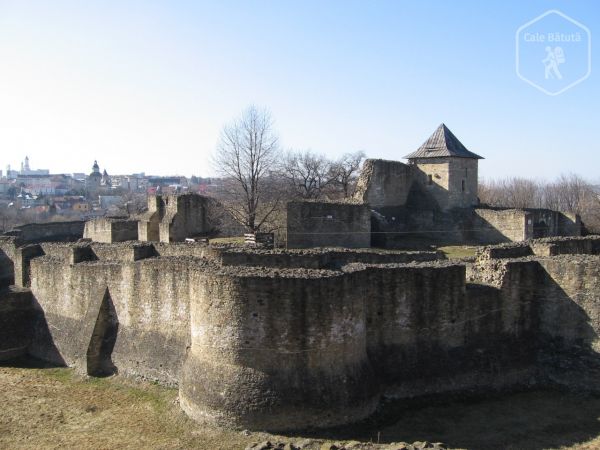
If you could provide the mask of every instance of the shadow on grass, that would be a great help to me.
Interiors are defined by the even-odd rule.
[[[510,394],[478,400],[455,401],[422,407],[394,402],[386,404],[374,418],[356,426],[332,430],[305,433],[308,437],[332,440],[354,440],[386,443],[424,441],[445,443],[451,448],[478,450],[501,449],[538,450],[574,446],[581,443],[588,443],[588,448],[600,448],[600,397],[548,390]]]
[[[65,368],[65,365],[61,365],[55,364],[45,361],[30,356],[24,355],[26,356],[21,356],[7,360],[0,361],[0,367],[6,367],[40,369],[48,369]]]
[[[600,448],[600,397],[553,390],[540,390],[527,392],[497,395],[483,399],[462,400],[458,398],[441,400],[424,405],[405,401],[390,402],[384,405],[373,418],[356,425],[335,429],[288,434],[293,440],[299,436],[334,441],[345,441],[354,440],[379,443],[426,441],[446,443],[449,447],[473,450],[505,449],[536,450],[565,447],[571,448],[583,443],[586,449]],[[91,379],[80,386],[99,383],[98,388],[108,388],[126,391],[131,399],[152,405],[154,410],[162,414],[168,411],[167,398],[160,387],[150,391],[132,386],[106,384],[105,379]],[[32,358],[19,358],[0,363],[0,366],[39,369],[48,369],[48,375],[69,381],[71,369],[57,367]]]

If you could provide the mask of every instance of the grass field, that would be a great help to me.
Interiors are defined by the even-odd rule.
[[[516,394],[492,400],[464,402],[396,412],[383,421],[336,431],[284,436],[213,429],[199,425],[186,417],[177,405],[177,391],[148,383],[130,381],[121,377],[94,379],[75,375],[71,369],[0,367],[0,448],[7,449],[136,449],[140,448],[159,449],[244,449],[248,444],[269,439],[273,441],[297,442],[305,438],[316,439],[317,449],[325,442],[358,440],[364,442],[376,442],[378,434],[381,443],[425,440],[446,442],[451,448],[486,449],[600,449],[600,399],[556,392],[536,392]]]
[[[475,257],[476,247],[470,246],[444,246],[437,249],[441,251],[445,254],[447,258],[452,259],[458,259],[460,258]]]

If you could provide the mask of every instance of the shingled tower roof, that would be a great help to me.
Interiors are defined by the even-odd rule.
[[[428,158],[451,157],[471,158],[478,159],[484,159],[481,156],[469,151],[447,127],[443,122],[419,149],[404,157],[407,159]]]

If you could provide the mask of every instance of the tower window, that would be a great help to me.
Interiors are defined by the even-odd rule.
[[[461,185],[462,192],[465,192],[465,181],[463,178]]]

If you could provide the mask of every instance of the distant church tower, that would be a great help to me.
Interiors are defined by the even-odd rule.
[[[26,156],[24,162],[24,169],[25,173],[29,172],[30,171],[30,167],[29,160],[28,156]]]
[[[100,186],[102,179],[102,174],[100,173],[100,169],[96,160],[94,163],[92,169],[92,173],[88,177],[87,182],[87,186],[88,190],[93,191],[97,190]]]
[[[416,177],[423,190],[436,200],[441,209],[466,208],[478,205],[478,160],[484,158],[474,153],[470,152],[446,126],[443,122],[423,145],[413,153],[405,156],[416,169]]]

